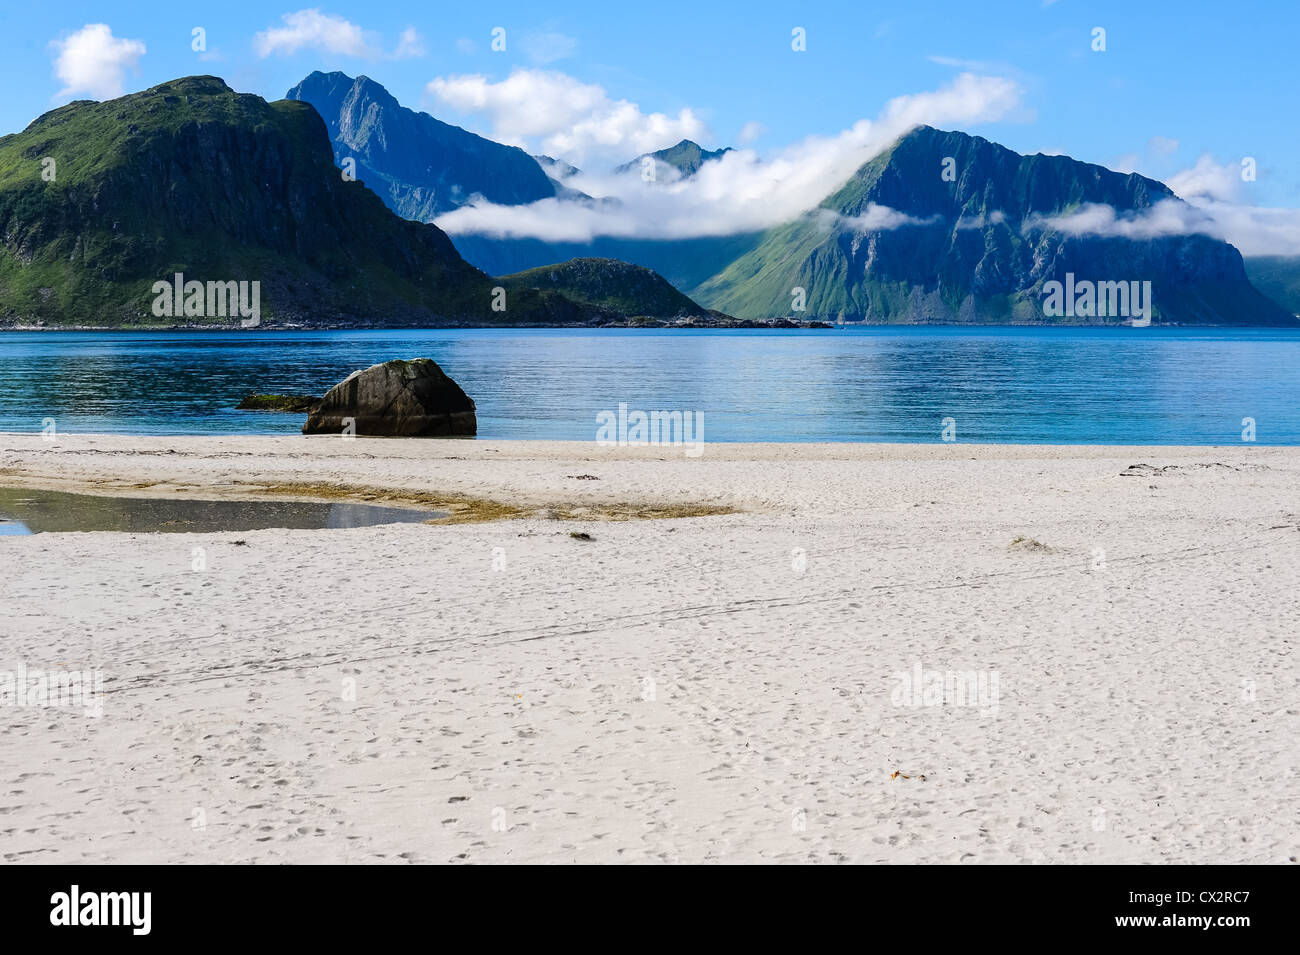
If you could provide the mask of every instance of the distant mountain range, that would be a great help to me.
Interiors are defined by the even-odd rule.
[[[1256,289],[1237,250],[1212,236],[1195,234],[1130,238],[1064,229],[1058,221],[1092,205],[1107,205],[1120,221],[1150,212],[1156,203],[1181,201],[1160,182],[1059,156],[1023,156],[986,139],[921,126],[869,162],[807,214],[760,233],[675,240],[602,237],[583,243],[465,234],[451,236],[463,256],[491,272],[512,273],[578,257],[625,260],[660,273],[696,302],[742,318],[791,317],[850,322],[1118,322],[1125,316],[1044,316],[1044,286],[1073,277],[1094,282],[1152,281],[1153,321],[1192,325],[1295,325],[1297,274],[1287,260],[1252,263],[1251,272],[1287,309]],[[632,173],[653,159],[656,179],[688,178],[729,151],[683,141],[616,166],[615,172]],[[403,170],[370,152],[367,159],[388,189]],[[552,191],[575,172],[572,167],[543,156]],[[508,205],[535,201],[518,190],[495,199],[478,187],[485,199]],[[386,92],[371,91],[368,97],[400,110]],[[452,185],[452,196],[469,196],[474,186]],[[307,96],[336,110],[338,97]],[[358,125],[327,114],[332,127]],[[392,135],[385,136],[391,152],[404,155]],[[953,176],[940,177],[945,162],[952,164]],[[303,82],[320,86],[322,73]],[[391,207],[409,215],[408,208],[390,201]],[[409,177],[399,191],[412,191]]]
[[[588,280],[567,296],[554,281],[534,289],[518,278],[496,281],[463,260],[441,229],[395,216],[369,187],[340,175],[322,116],[308,103],[287,100],[271,103],[253,95],[235,93],[217,76],[186,77],[104,103],[77,101],[42,115],[21,132],[0,139],[0,322],[91,325],[234,324],[226,286],[257,282],[260,314],[267,323],[408,325],[601,323],[662,311],[664,298],[659,289],[641,309],[632,286],[617,302],[630,313],[581,297],[581,289],[600,289],[599,264],[582,266]],[[537,172],[536,189],[549,188],[534,159],[481,139],[483,154],[505,157]],[[705,313],[682,295],[669,311]],[[627,267],[618,262],[603,285],[623,283]],[[372,142],[371,156],[394,156],[355,130],[358,142]],[[384,131],[404,129],[389,111]],[[165,313],[158,311],[160,288],[168,300]],[[208,287],[192,296],[183,283]],[[446,181],[445,173],[430,173],[431,180]],[[427,132],[421,120],[409,126]]]
[[[276,103],[233,91],[215,76],[188,77],[108,102],[77,101],[42,115],[21,133],[0,137],[0,323],[159,325],[155,287],[177,274],[201,282],[259,281],[263,314],[274,324],[599,324],[641,316],[656,319],[795,319],[852,322],[1039,323],[1047,321],[1115,323],[1124,316],[1045,315],[1044,295],[1056,283],[1150,281],[1156,323],[1295,326],[1300,308],[1300,261],[1265,257],[1245,264],[1235,247],[1209,236],[1130,228],[1154,208],[1189,209],[1162,183],[1059,156],[1024,156],[979,137],[918,126],[830,191],[817,208],[765,231],[675,240],[607,237],[580,244],[459,234],[453,240],[427,220],[478,199],[510,207],[550,199],[618,205],[618,198],[591,198],[571,188],[577,171],[565,162],[507,147],[403,106],[369,78],[317,72]],[[620,166],[629,173],[650,158],[666,180],[694,176],[728,154],[685,140]],[[1071,217],[1104,206],[1128,229],[1070,228]],[[175,313],[175,324],[223,324],[201,313]]]
[[[1072,277],[1090,282],[1150,280],[1155,320],[1185,324],[1288,325],[1293,317],[1249,284],[1239,251],[1221,240],[1198,234],[1132,238],[1065,230],[1058,221],[1091,205],[1108,205],[1120,217],[1141,215],[1161,201],[1181,203],[1164,184],[1133,174],[1125,175],[1063,156],[1023,156],[982,138],[920,126],[866,164],[810,213],[767,232],[757,246],[691,291],[702,303],[741,316],[789,312],[792,287],[805,289],[807,314],[832,321],[1001,323],[1044,321],[1043,286]],[[1125,317],[1098,317],[1093,323],[1124,323]],[[940,175],[947,162],[955,175],[950,182]]]
[[[465,258],[494,273],[522,272],[574,258],[618,259],[653,269],[698,303],[746,319],[789,317],[845,322],[1027,323],[1053,321],[1123,323],[1127,316],[1047,316],[1043,307],[1043,287],[1070,277],[1093,282],[1151,281],[1152,320],[1168,324],[1294,325],[1293,315],[1253,287],[1237,249],[1208,235],[1178,234],[1137,238],[1064,229],[1058,221],[1093,206],[1109,206],[1119,221],[1148,214],[1158,202],[1182,203],[1165,185],[1142,176],[1122,174],[1064,156],[1022,155],[979,137],[921,126],[859,168],[847,183],[833,185],[819,208],[761,233],[673,240],[599,237],[587,243],[469,234],[452,237]],[[321,107],[339,146],[363,155],[381,193],[399,214],[420,216],[408,198],[437,176],[448,204],[461,203],[475,193],[500,205],[517,205],[559,195],[576,170],[568,164],[499,146],[500,157],[480,137],[402,108],[377,83],[336,74],[314,74],[291,93]],[[653,160],[656,180],[688,178],[727,153],[686,141],[637,157],[613,170],[631,175]],[[504,189],[493,198],[482,182],[458,171],[466,165],[445,143],[475,143],[502,182],[533,182],[532,190]],[[387,116],[413,115],[443,131],[437,148],[409,130],[423,126],[384,121]],[[1269,286],[1279,295],[1291,285],[1276,277]],[[520,171],[526,160],[536,166],[531,180]],[[1269,275],[1281,276],[1286,269],[1273,262]],[[378,137],[386,146],[381,152],[368,144]],[[535,187],[540,172],[548,188]]]

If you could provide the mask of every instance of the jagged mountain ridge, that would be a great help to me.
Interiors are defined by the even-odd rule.
[[[355,159],[357,176],[378,193],[388,206],[404,218],[426,222],[469,201],[476,194],[496,204],[517,205],[557,195],[557,185],[534,158],[518,147],[503,145],[401,105],[382,85],[363,75],[353,78],[341,72],[323,73],[316,70],[289,91],[285,98],[310,103],[325,120],[338,164],[349,158]]]
[[[1048,316],[1043,309],[1042,285],[1070,274],[1093,281],[1151,280],[1154,321],[1191,324],[1289,325],[1293,316],[1250,283],[1253,277],[1285,272],[1244,265],[1236,248],[1208,235],[1168,235],[1142,239],[1068,234],[1043,221],[1076,213],[1090,205],[1110,206],[1120,218],[1144,215],[1160,202],[1182,204],[1166,185],[1142,176],[1118,173],[1065,156],[1023,155],[979,137],[920,126],[861,167],[807,215],[756,234],[671,240],[598,237],[585,244],[457,233],[452,240],[468,259],[496,271],[515,271],[578,255],[615,257],[657,270],[700,304],[749,319],[782,316],[853,322],[1116,322],[1123,317]],[[805,291],[805,312],[792,311],[795,287]],[[1270,287],[1278,294],[1290,286],[1277,279]],[[941,174],[950,158],[951,182]]]
[[[641,169],[646,159],[653,159],[655,166],[657,180],[665,180],[690,177],[696,174],[705,163],[718,159],[731,151],[730,147],[712,151],[705,150],[698,144],[690,140],[684,139],[673,146],[640,155],[628,162],[616,167],[615,173],[624,173]]]

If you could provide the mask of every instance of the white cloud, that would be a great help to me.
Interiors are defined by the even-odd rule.
[[[766,132],[766,128],[761,122],[755,121],[749,121],[742,127],[737,136],[736,140],[739,145],[746,145],[761,137]]]
[[[1231,164],[1218,165],[1210,155],[1201,155],[1193,167],[1176,174],[1168,179],[1167,185],[1179,196],[1188,200],[1201,198],[1232,202],[1240,195],[1242,183],[1240,166]]]
[[[986,217],[982,214],[978,216],[965,216],[959,217],[954,226],[956,230],[982,229],[989,225],[1002,224],[1006,219],[1005,213],[1000,210],[994,210]]]
[[[490,120],[493,138],[569,160],[580,166],[595,154],[617,161],[671,145],[685,138],[696,139],[708,137],[707,126],[689,109],[682,109],[675,117],[661,113],[643,113],[637,104],[610,98],[601,85],[584,83],[562,72],[516,69],[507,79],[493,83],[480,73],[436,78],[425,88],[430,95],[459,112],[485,114]]]
[[[327,54],[348,56],[372,60],[403,60],[423,57],[427,53],[423,38],[413,26],[407,26],[401,33],[396,46],[391,53],[385,53],[381,36],[335,14],[322,13],[318,7],[282,15],[283,25],[269,28],[254,35],[253,46],[258,56],[264,58],[274,55],[292,56],[301,50],[315,50]]]
[[[379,55],[378,45],[359,26],[337,15],[323,13],[314,7],[282,15],[283,26],[270,28],[254,35],[253,46],[258,55],[264,58],[274,54],[292,55],[302,49],[316,49],[327,53],[369,58]]]
[[[1221,237],[1221,229],[1209,214],[1193,206],[1175,199],[1164,199],[1141,211],[1119,213],[1110,205],[1090,203],[1083,205],[1079,210],[1062,216],[1031,215],[1023,221],[1022,232],[1050,229],[1075,236],[1087,235],[1142,240],[1180,235],[1201,234]]]
[[[1300,256],[1300,209],[1257,207],[1206,199],[1191,200],[1198,208],[1213,218],[1220,228],[1223,237],[1239,249],[1244,256]]]
[[[558,32],[549,32],[527,35],[520,42],[520,46],[532,62],[541,65],[546,65],[573,56],[578,46],[577,39]]]
[[[422,38],[414,27],[407,26],[400,35],[399,42],[392,55],[392,59],[409,59],[422,57],[427,53]]]
[[[910,225],[924,225],[939,221],[939,216],[934,216],[923,219],[912,216],[886,206],[873,203],[869,203],[866,210],[858,216],[850,217],[837,214],[830,210],[818,210],[817,216],[827,228],[836,227],[861,233],[891,230]]]
[[[1239,161],[1220,164],[1211,156],[1202,154],[1193,166],[1170,177],[1167,183],[1174,192],[1215,221],[1221,235],[1247,256],[1272,255],[1300,256],[1300,209],[1260,207],[1248,204],[1249,184],[1241,178],[1242,167]]]
[[[862,120],[835,136],[808,138],[764,159],[752,150],[738,149],[704,165],[693,177],[669,183],[643,183],[637,169],[621,176],[583,170],[565,184],[602,200],[590,201],[551,199],[524,206],[467,205],[438,219],[438,225],[450,232],[484,232],[497,235],[533,236],[553,241],[585,241],[597,235],[656,237],[722,235],[764,228],[790,220],[813,208],[873,156],[917,124],[966,125],[995,120],[1020,110],[1022,92],[1018,83],[1000,78],[963,74],[941,89],[897,98],[887,103],[876,120]],[[534,73],[507,96],[501,88],[520,74],[501,84],[489,84],[479,76],[434,82],[429,91],[469,111],[488,111],[520,139],[541,134],[551,145],[543,151],[572,160],[572,155],[554,144],[584,142],[594,116],[606,117],[612,105],[603,90],[551,72],[543,85]],[[653,124],[631,104],[640,120],[636,146],[629,135],[619,142],[623,159],[695,136]],[[866,216],[879,224],[890,221],[886,213],[867,211]],[[549,83],[560,96],[532,98]]]
[[[138,62],[147,50],[142,41],[114,37],[108,24],[88,24],[66,37],[51,42],[50,49],[56,54],[54,64],[55,74],[64,85],[57,95],[58,98],[83,93],[100,100],[109,99],[125,94],[126,72],[138,70]]]
[[[894,132],[894,137],[919,124],[941,125],[951,123],[975,124],[1003,118],[1021,109],[1023,90],[1019,83],[1005,77],[985,76],[967,72],[958,75],[949,85],[937,91],[900,96],[890,101],[877,122],[881,127]]]
[[[1109,205],[1087,205],[1074,213],[1059,217],[1033,217],[1023,224],[1024,231],[1049,227],[1072,235],[1096,235],[1141,240],[1179,235],[1203,234],[1229,242],[1245,256],[1277,255],[1300,256],[1300,210],[1288,208],[1270,208],[1245,205],[1224,196],[1232,192],[1221,175],[1223,169],[1204,157],[1195,168],[1172,178],[1170,184],[1181,177],[1188,191],[1177,190],[1188,200],[1184,203],[1174,199],[1162,200],[1143,212],[1118,214]]]

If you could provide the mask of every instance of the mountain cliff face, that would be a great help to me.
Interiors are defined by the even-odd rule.
[[[1164,184],[1136,175],[1126,175],[1061,156],[1024,156],[978,137],[920,126],[864,166],[811,213],[769,231],[757,246],[691,292],[698,301],[744,318],[792,314],[795,287],[805,290],[805,317],[852,322],[960,322],[983,323],[1065,321],[1110,324],[1126,322],[1118,316],[1047,316],[1043,308],[1045,283],[1084,280],[1095,283],[1150,281],[1154,321],[1188,324],[1290,325],[1294,318],[1250,286],[1238,250],[1219,240],[1199,234],[1137,238],[1065,231],[1054,220],[1100,205],[1110,206],[1119,218],[1143,215],[1159,202],[1181,203]]]
[[[91,325],[240,324],[237,317],[187,313],[159,319],[154,285],[182,273],[186,282],[259,282],[262,322],[413,324],[575,323],[595,319],[598,313],[553,291],[511,290],[506,312],[491,310],[496,282],[463,260],[441,229],[398,218],[361,182],[346,181],[334,166],[325,125],[309,104],[237,94],[216,77],[196,76],[164,83],[149,90],[102,103],[78,101],[42,115],[23,132],[0,138],[0,321]]]
[[[460,206],[477,194],[496,204],[517,205],[557,195],[557,186],[535,159],[519,148],[499,144],[401,105],[383,86],[364,76],[352,78],[340,72],[314,72],[287,93],[285,98],[310,103],[325,121],[338,164],[350,157],[356,161],[356,175],[375,191],[393,211],[404,218],[425,222]]]

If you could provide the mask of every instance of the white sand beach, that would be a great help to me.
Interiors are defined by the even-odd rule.
[[[708,445],[698,458],[670,448],[607,448],[585,443],[260,437],[152,437],[0,435],[0,486],[197,497],[315,494],[457,503],[462,522],[329,530],[199,534],[53,533],[0,539],[0,669],[103,670],[103,716],[65,708],[7,705],[0,759],[0,857],[7,862],[208,863],[419,862],[1287,863],[1296,859],[1300,692],[1294,645],[1300,622],[1300,447],[1167,448],[943,445]],[[979,700],[909,698],[900,676],[973,673]],[[623,515],[715,512],[705,516],[620,520]]]

